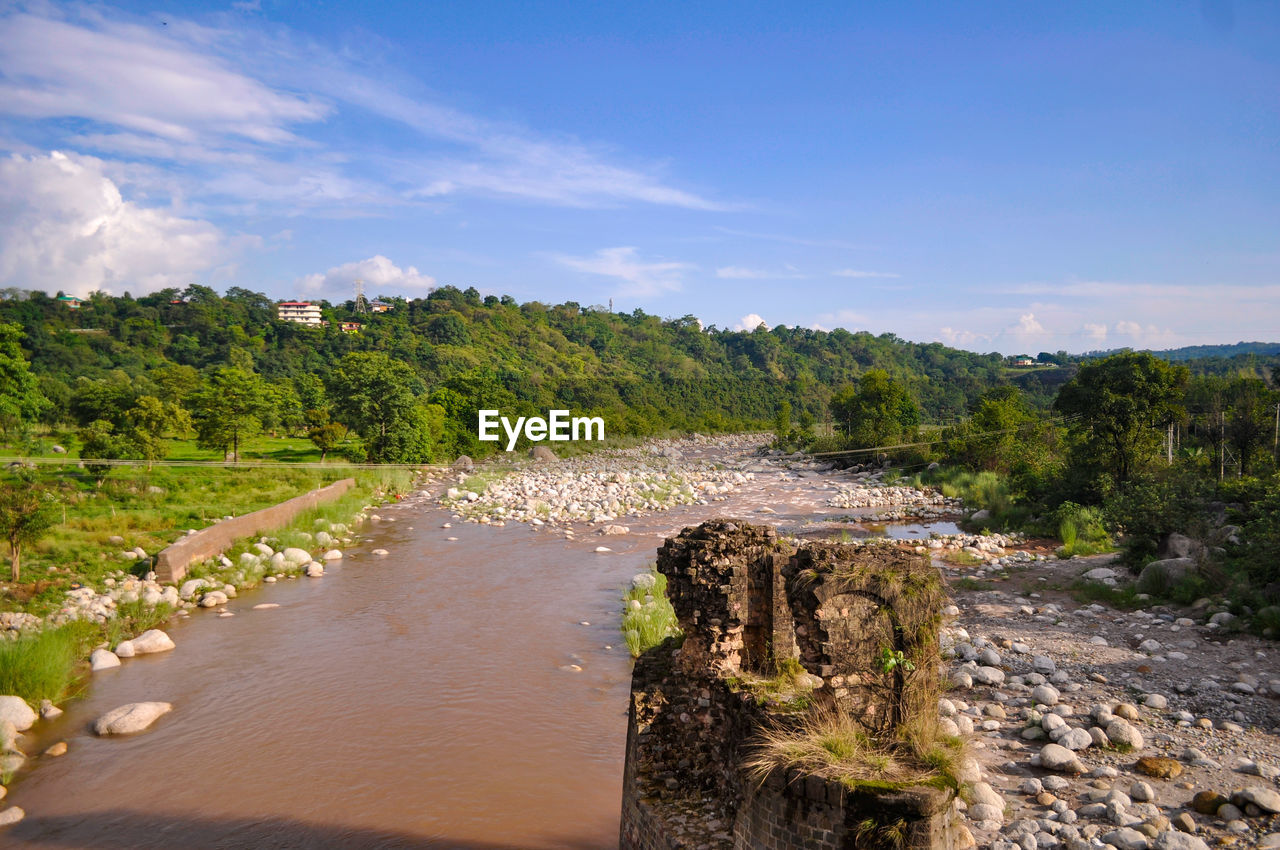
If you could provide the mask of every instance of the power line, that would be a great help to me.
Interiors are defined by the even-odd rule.
[[[811,457],[821,457],[852,454],[880,452],[900,449],[921,447],[950,442],[955,437],[886,446],[872,447],[820,453],[814,453]],[[969,438],[1000,435],[1017,432],[1031,426],[1032,422],[1028,424],[1006,429],[964,434],[963,438]],[[1081,418],[1082,414],[1077,414],[1067,417],[1059,417],[1042,420],[1033,424],[1046,424],[1050,423],[1065,424]]]

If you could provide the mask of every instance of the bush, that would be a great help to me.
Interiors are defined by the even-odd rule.
[[[1054,512],[1053,523],[1056,527],[1058,536],[1064,545],[1057,550],[1060,557],[1070,557],[1074,555],[1091,555],[1112,550],[1112,541],[1103,523],[1102,511],[1095,507],[1085,507],[1072,502],[1064,502]]]

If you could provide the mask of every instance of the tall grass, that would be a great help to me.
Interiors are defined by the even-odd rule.
[[[1081,506],[1071,502],[1064,502],[1055,512],[1058,535],[1063,544],[1056,552],[1061,557],[1070,557],[1074,555],[1090,555],[1113,551],[1112,541],[1104,526],[1101,512],[1098,508]]]
[[[35,707],[45,698],[57,703],[72,695],[76,684],[76,666],[97,633],[95,624],[79,622],[24,635],[12,640],[0,639],[0,694],[19,696]]]
[[[623,595],[622,633],[630,653],[634,657],[659,644],[666,638],[680,634],[675,613],[666,595],[667,581],[665,576],[652,569],[636,575]]]

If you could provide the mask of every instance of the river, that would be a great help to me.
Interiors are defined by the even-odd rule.
[[[71,702],[59,720],[39,724],[26,750],[36,754],[55,741],[67,740],[70,752],[59,758],[42,757],[11,789],[6,803],[22,806],[28,817],[3,835],[6,848],[473,848],[616,848],[631,662],[617,632],[620,590],[654,558],[663,537],[711,516],[735,514],[776,522],[808,522],[829,495],[827,478],[766,472],[724,504],[691,506],[629,522],[631,535],[600,538],[581,526],[577,541],[519,524],[498,528],[451,521],[451,516],[425,499],[380,510],[384,520],[365,527],[365,538],[321,579],[293,579],[248,592],[228,604],[229,619],[201,610],[166,627],[178,646],[173,652],[127,660],[123,667],[95,674],[87,698]],[[120,704],[150,700],[169,701],[175,709],[142,735],[99,739],[88,731],[93,718]],[[279,608],[254,610],[266,601]]]

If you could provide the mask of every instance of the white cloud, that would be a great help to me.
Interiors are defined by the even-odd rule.
[[[141,293],[190,283],[195,275],[227,260],[231,247],[219,229],[208,222],[179,217],[164,209],[144,207],[124,198],[119,185],[105,173],[105,163],[95,158],[55,152],[43,157],[14,155],[0,161],[0,281],[12,286],[85,295],[92,291]]]
[[[753,331],[762,325],[768,330],[769,326],[761,316],[755,313],[751,313],[744,316],[734,325],[733,330],[738,331]]]
[[[1082,330],[1084,337],[1099,343],[1103,342],[1107,336],[1108,330],[1106,325],[1102,323],[1084,323]]]
[[[323,273],[313,273],[295,281],[298,289],[310,297],[325,297],[335,300],[347,300],[354,297],[354,282],[362,279],[367,297],[371,298],[380,293],[387,294],[400,293],[406,290],[428,290],[435,286],[436,281],[433,277],[420,273],[416,267],[410,266],[402,269],[385,256],[376,255],[367,259],[336,266]]]
[[[979,343],[988,343],[992,340],[990,335],[963,329],[957,329],[947,326],[939,329],[938,333],[940,340],[951,346],[961,348],[972,348]]]
[[[884,272],[846,268],[832,272],[833,276],[857,279],[896,279],[902,276],[896,273]]]
[[[1038,321],[1033,313],[1021,314],[1016,323],[1003,330],[1004,335],[1018,340],[1033,341],[1043,338],[1048,332],[1042,324]]]
[[[74,139],[89,150],[201,168],[174,171],[187,181],[188,191],[236,211],[254,211],[254,203],[303,208],[395,205],[462,193],[580,207],[639,203],[707,210],[730,208],[667,182],[657,164],[622,164],[614,151],[571,138],[553,138],[520,124],[497,122],[456,110],[419,91],[420,84],[351,51],[335,52],[281,28],[265,31],[225,15],[220,29],[169,16],[164,27],[89,7],[49,5],[0,17],[5,37],[0,43],[0,113],[35,120],[73,119],[87,124]],[[380,139],[410,138],[348,153],[345,142],[330,143],[324,134],[326,122],[352,114],[399,125]],[[220,180],[212,184],[201,170],[217,166]]]
[[[717,268],[716,277],[721,279],[742,280],[791,279],[799,279],[805,277],[793,266],[787,265],[785,271],[776,271],[737,266],[728,266]]]
[[[681,289],[683,272],[695,268],[691,264],[673,261],[643,262],[638,259],[636,247],[622,246],[598,250],[593,256],[580,257],[558,254],[550,255],[553,260],[569,268],[591,274],[614,278],[625,283],[617,294],[629,296],[651,296]]]
[[[846,308],[837,311],[821,314],[810,326],[813,330],[826,331],[836,327],[844,328],[846,330],[854,331],[866,328],[868,321],[867,316]]]
[[[0,99],[7,113],[33,118],[82,118],[186,143],[227,133],[260,143],[278,144],[298,141],[289,125],[322,119],[329,109],[315,100],[277,91],[234,70],[216,56],[155,32],[156,28],[102,21],[96,28],[29,14],[16,14],[5,19],[6,38],[0,42],[0,63],[7,71],[0,84]]]

